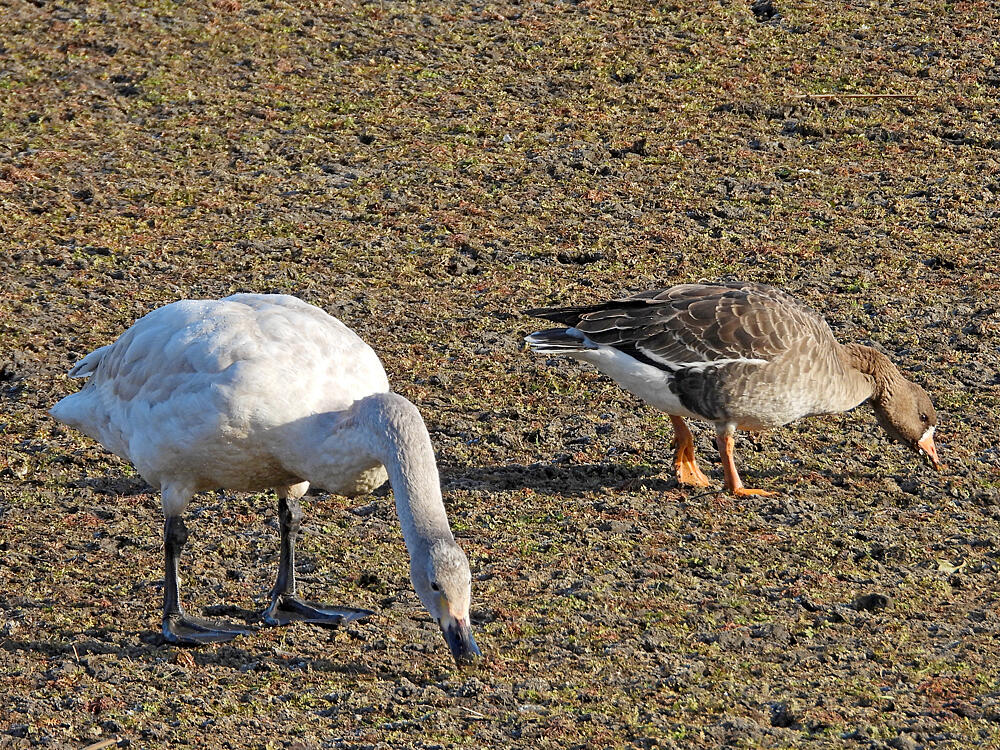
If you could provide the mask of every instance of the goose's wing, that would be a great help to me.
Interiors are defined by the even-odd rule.
[[[761,285],[742,284],[686,284],[591,306],[533,310],[529,314],[555,321],[576,329],[595,343],[613,347],[655,364],[673,369],[707,364],[740,361],[766,362],[801,344],[804,337],[822,336],[827,324],[814,311],[780,290]]]

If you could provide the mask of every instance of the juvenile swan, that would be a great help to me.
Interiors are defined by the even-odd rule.
[[[468,561],[449,528],[429,434],[415,405],[389,390],[387,376],[376,354],[353,331],[320,309],[291,296],[240,294],[220,300],[185,300],[166,305],[141,318],[114,343],[92,352],[70,370],[70,377],[90,377],[82,390],[59,401],[51,410],[52,416],[101,442],[110,451],[132,463],[147,482],[160,489],[164,514],[165,578],[162,625],[166,640],[190,645],[228,641],[248,630],[189,615],[181,608],[177,562],[188,536],[182,513],[195,493],[220,487],[251,492],[274,487],[278,496],[281,545],[279,571],[263,621],[276,626],[296,621],[331,624],[371,613],[311,603],[297,597],[294,568],[295,544],[302,517],[299,501],[311,483],[349,497],[378,487],[388,475],[410,560],[410,579],[420,599],[440,627],[457,663],[471,662],[480,654],[470,627],[471,576]]]
[[[929,397],[921,387],[905,379],[888,358],[872,348],[853,343],[841,346],[820,314],[780,290],[752,283],[708,284],[685,284],[588,306],[529,310],[525,312],[569,327],[539,331],[525,337],[534,352],[564,354],[591,363],[631,393],[670,415],[676,434],[675,470],[680,483],[706,487],[710,482],[696,464],[693,439],[683,417],[702,419],[715,424],[727,489],[734,495],[775,494],[743,486],[733,458],[735,429],[759,430],[776,427],[805,416],[846,411],[869,399],[880,423],[890,437],[926,455],[940,469],[933,435],[937,419]]]

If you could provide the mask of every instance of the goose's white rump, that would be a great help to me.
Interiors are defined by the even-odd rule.
[[[346,326],[319,309],[290,296],[238,294],[221,300],[188,300],[171,303],[141,318],[115,342],[88,355],[70,371],[73,377],[90,377],[81,391],[58,402],[51,415],[100,441],[105,447],[130,462],[149,483],[159,488],[164,512],[165,570],[163,632],[168,641],[193,645],[230,640],[247,629],[186,614],[180,604],[178,562],[188,534],[182,515],[193,494],[208,489],[277,490],[281,545],[278,576],[262,620],[275,626],[298,621],[330,625],[371,613],[305,602],[296,593],[294,555],[302,514],[298,501],[312,483],[339,494],[354,495],[369,491],[389,478],[410,560],[411,581],[422,602],[440,626],[457,662],[471,661],[479,654],[469,623],[471,576],[466,556],[454,541],[442,500],[433,447],[416,406],[392,391],[376,353]]]
[[[132,463],[146,480],[159,489],[167,481],[183,485],[191,493],[222,487],[252,491],[300,482],[307,474],[302,441],[315,441],[317,434],[330,432],[344,411],[360,398],[390,390],[387,376],[375,352],[349,328],[320,309],[291,296],[238,294],[221,300],[184,300],[158,308],[135,323],[119,340],[88,355],[70,373],[74,376],[91,375],[85,388],[54,405],[52,415],[102,443],[109,450]],[[353,480],[326,489],[354,495],[387,476],[380,470],[356,488]],[[369,465],[345,466],[339,476],[359,475],[374,467]],[[168,515],[184,509],[164,507]]]

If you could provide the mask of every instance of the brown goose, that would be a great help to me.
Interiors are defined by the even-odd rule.
[[[728,491],[737,496],[775,494],[744,487],[736,468],[733,453],[735,429],[761,430],[780,426],[805,416],[846,411],[870,399],[880,424],[890,437],[926,455],[937,469],[941,468],[933,439],[937,418],[929,397],[920,386],[904,378],[888,358],[874,349],[858,344],[839,345],[825,320],[813,310],[779,289],[752,283],[697,283],[650,291],[596,305],[529,310],[525,312],[569,327],[537,331],[524,339],[533,352],[567,355],[591,363],[628,391],[670,415],[676,438],[675,468],[679,483],[708,487],[709,481],[696,464],[693,439],[683,417],[702,419],[714,422]]]

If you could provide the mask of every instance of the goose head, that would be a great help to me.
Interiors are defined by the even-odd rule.
[[[471,585],[471,574],[467,558],[459,546],[451,540],[438,540],[430,546],[423,564],[411,565],[411,578],[414,588],[425,607],[438,624],[457,664],[471,664],[481,653],[473,637],[470,619]]]
[[[937,421],[936,414],[930,398],[923,388],[911,381],[903,381],[902,387],[893,390],[875,403],[875,413],[880,424],[891,438],[910,447],[927,458],[939,472],[943,467],[938,457],[933,437]]]

